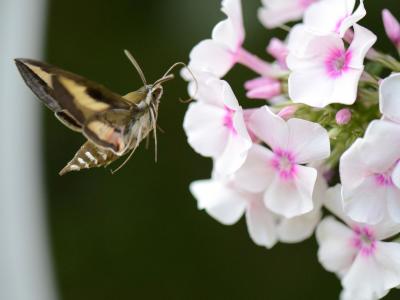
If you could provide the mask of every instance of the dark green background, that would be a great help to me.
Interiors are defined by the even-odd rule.
[[[188,185],[192,180],[210,177],[211,161],[199,156],[187,145],[182,126],[183,117],[187,106],[178,102],[178,98],[186,96],[186,85],[180,78],[165,85],[165,95],[162,100],[159,123],[166,133],[159,136],[159,162],[154,164],[153,146],[148,151],[142,145],[128,165],[114,177],[104,168],[61,176],[56,175],[84,141],[83,137],[65,128],[46,109],[43,120],[45,132],[44,142],[48,197],[48,215],[57,281],[62,300],[162,299],[338,299],[340,284],[334,275],[323,270],[316,258],[317,247],[314,239],[295,245],[279,244],[269,251],[254,244],[248,236],[244,222],[230,227],[224,227],[196,208],[196,203],[188,191]],[[212,27],[224,16],[219,12],[220,0],[167,0],[151,1],[129,0],[52,0],[49,8],[46,61],[93,79],[122,94],[140,87],[139,77],[122,53],[122,48],[130,49],[141,64],[149,81],[158,79],[170,65],[177,61],[187,61],[189,52],[197,42],[210,36]],[[271,34],[283,35],[281,30],[269,32],[260,25],[256,17],[259,0],[243,0],[246,32],[246,47],[261,56],[266,56],[264,49]],[[384,35],[379,13],[384,4],[400,16],[397,1],[367,1],[368,17],[363,23],[379,35],[378,47],[394,52]],[[239,99],[244,95],[242,82],[255,75],[241,67],[236,67],[228,77]],[[399,297],[400,292],[392,292],[388,299]]]

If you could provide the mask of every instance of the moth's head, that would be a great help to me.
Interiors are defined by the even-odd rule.
[[[155,102],[159,102],[160,98],[162,97],[163,91],[163,86],[159,84],[157,85],[151,85],[149,89],[149,94],[151,94],[151,101]]]

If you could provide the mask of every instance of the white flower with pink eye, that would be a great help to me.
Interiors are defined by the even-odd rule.
[[[323,0],[312,5],[305,11],[303,24],[315,33],[325,35],[323,34],[336,33],[342,38],[348,29],[360,20],[366,15],[366,11],[364,7],[363,0],[361,0],[358,8],[354,11],[356,0]]]
[[[273,28],[278,27],[290,21],[296,21],[302,19],[303,15],[307,8],[318,0],[262,0],[263,7],[260,8],[258,12],[258,17],[261,23],[267,28]]]
[[[278,216],[265,207],[263,200],[263,195],[259,193],[252,193],[241,189],[235,181],[231,179],[220,179],[199,180],[191,183],[190,190],[196,199],[199,209],[203,209],[211,216],[219,222],[225,225],[231,225],[237,222],[244,214],[246,218],[246,222],[249,234],[254,243],[267,248],[271,248],[279,241],[289,243],[294,243],[302,241],[310,237],[313,233],[321,217],[322,198],[326,191],[326,182],[319,176],[313,196],[314,205],[314,209],[310,212],[301,216],[288,219]]]
[[[367,29],[356,24],[354,25],[355,35],[353,40],[348,49],[346,49],[343,40],[337,35],[333,34],[321,36],[304,31],[301,33],[308,36],[302,50],[298,52],[290,51],[287,60],[288,67],[292,71],[289,77],[288,84],[288,89],[289,97],[296,103],[303,103],[315,107],[323,107],[332,103],[352,104],[356,101],[359,80],[364,68],[363,64],[364,58],[367,52],[376,41],[376,36]]]
[[[249,130],[263,142],[268,145],[270,149],[257,144],[253,145],[243,166],[234,174],[238,183],[242,188],[255,193],[264,193],[264,202],[267,208],[277,214],[290,218],[309,212],[313,209],[312,195],[317,176],[317,172],[315,168],[302,165],[327,158],[330,153],[330,145],[327,131],[319,124],[295,118],[285,121],[280,117],[271,112],[268,106],[264,106],[253,112],[248,122]]]
[[[383,296],[392,288],[397,287],[400,283],[400,244],[396,242],[389,242],[383,241],[394,236],[400,232],[400,226],[389,222],[372,225],[354,222],[347,217],[343,211],[341,200],[341,188],[338,184],[337,186],[329,189],[325,198],[325,206],[340,219],[345,223],[340,222],[332,217],[328,217],[323,220],[318,227],[316,235],[319,246],[318,257],[321,264],[329,271],[336,273],[341,280],[344,291],[341,299],[377,299]]]
[[[354,221],[372,224],[376,224],[387,218],[391,219],[395,222],[400,223],[400,189],[394,184],[393,179],[394,171],[400,158],[400,125],[392,122],[381,120],[376,120],[371,122],[365,134],[364,138],[357,139],[355,143],[342,155],[340,162],[340,174],[342,185],[343,204],[346,212]]]
[[[195,151],[204,156],[214,158],[217,171],[221,173],[228,174],[235,172],[244,162],[251,147],[252,143],[251,139],[247,131],[243,115],[243,111],[238,102],[229,84],[225,81],[213,78],[211,78],[203,83],[205,86],[199,89],[198,97],[199,101],[191,104],[186,113],[183,125],[188,138],[188,143],[193,147]]]

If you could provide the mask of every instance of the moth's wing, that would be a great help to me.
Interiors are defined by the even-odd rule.
[[[58,69],[37,61],[26,59],[15,59],[16,65],[21,75],[25,82],[40,100],[48,107],[52,110],[56,112],[62,110],[61,106],[59,104],[56,99],[53,91],[52,80],[53,75]]]
[[[124,155],[130,146],[134,137],[132,135],[132,126],[138,119],[142,112],[139,110],[133,110],[129,111],[121,109],[114,109],[99,113],[93,116],[87,121],[83,127],[83,134],[94,143],[112,151],[117,155]]]
[[[71,128],[81,128],[89,118],[98,113],[111,109],[122,109],[129,110],[134,103],[131,103],[127,100],[103,86],[78,75],[44,63],[28,59],[16,59],[16,63],[19,70],[26,83],[39,98],[43,102],[56,113],[58,118],[66,125]]]

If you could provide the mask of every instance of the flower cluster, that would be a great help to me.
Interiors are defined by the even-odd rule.
[[[358,23],[367,14],[363,0],[263,0],[258,13],[259,20],[268,29],[278,28],[289,31],[286,40],[272,38],[266,48],[267,53],[274,58],[274,62],[268,62],[244,49],[245,33],[240,0],[222,0],[222,11],[227,17],[213,28],[211,39],[202,40],[191,50],[189,66],[193,76],[183,71],[182,76],[189,81],[189,92],[196,101],[190,104],[183,125],[190,145],[199,154],[213,159],[214,166],[211,178],[194,182],[189,186],[200,207],[223,225],[235,224],[244,214],[250,238],[258,245],[270,248],[279,242],[292,243],[303,241],[315,233],[319,245],[318,258],[325,269],[336,274],[340,278],[343,288],[341,299],[356,300],[373,300],[382,298],[393,288],[400,287],[400,60],[375,49],[376,35]],[[256,76],[244,83],[246,98],[261,100],[258,108],[243,108],[231,87],[223,78],[238,63],[255,72]],[[396,18],[385,8],[382,13],[384,27],[389,39],[400,54],[400,26]],[[284,23],[301,20],[290,28]]]

